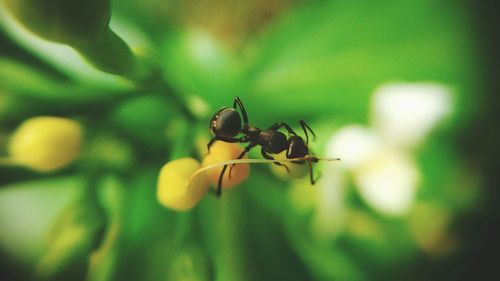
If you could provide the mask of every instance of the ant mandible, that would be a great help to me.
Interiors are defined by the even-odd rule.
[[[236,159],[240,159],[252,149],[257,146],[261,146],[261,153],[264,158],[270,160],[275,160],[270,154],[277,154],[286,150],[286,159],[301,158],[309,155],[308,141],[309,141],[308,130],[315,138],[315,134],[303,119],[298,121],[305,134],[307,140],[304,142],[303,138],[296,134],[294,130],[287,124],[283,122],[278,122],[274,124],[266,130],[262,130],[249,124],[247,113],[240,98],[235,96],[233,107],[223,107],[213,115],[209,124],[209,128],[214,136],[207,145],[208,151],[216,140],[233,143],[248,143],[241,154]],[[315,182],[311,162],[317,163],[319,159],[311,155],[308,160],[296,161],[293,162],[300,163],[307,161],[309,167],[310,181],[313,186]],[[224,165],[218,180],[218,184],[216,194],[219,198],[222,190],[222,181],[228,165]],[[284,127],[288,133],[289,138],[283,133],[278,130]],[[282,166],[288,170],[288,167],[278,162],[272,162],[277,165]],[[234,165],[233,163],[229,171],[229,176]],[[241,115],[236,109],[236,105],[240,109]],[[244,135],[240,137],[236,137],[240,134]]]

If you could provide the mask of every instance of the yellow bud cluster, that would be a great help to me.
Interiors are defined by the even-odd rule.
[[[164,165],[161,170],[159,175],[157,191],[157,197],[160,203],[164,206],[175,210],[182,211],[188,210],[192,208],[201,200],[208,190],[209,186],[209,181],[207,175],[204,173],[200,173],[193,177],[193,174],[202,167],[199,162],[192,158],[182,158],[180,159],[174,160]]]
[[[207,166],[229,160],[235,159],[243,152],[243,148],[239,145],[234,143],[229,143],[217,141],[212,146],[209,154],[204,157],[203,166]],[[222,183],[222,189],[229,189],[243,182],[248,177],[249,171],[249,164],[237,164],[232,169],[230,178],[229,171],[230,165],[226,170]],[[219,166],[209,170],[207,172],[209,178],[214,187],[217,187],[218,182],[223,166]]]
[[[22,123],[11,136],[7,150],[10,156],[9,160],[13,163],[25,166],[39,172],[48,172],[56,170],[69,164],[75,160],[80,154],[82,139],[82,129],[79,123],[67,118],[42,116],[30,118]]]
[[[225,162],[225,161],[235,159],[244,150],[239,145],[231,143],[217,142],[212,146],[210,153],[205,156],[202,164],[192,158],[183,158],[174,160],[164,165],[159,174],[157,190],[157,197],[159,201],[163,206],[179,211],[185,211],[194,207],[205,195],[208,191],[211,183],[216,187],[223,165],[217,166],[212,168],[208,166]],[[248,177],[249,171],[249,164],[238,164],[234,166],[229,179],[229,171],[227,170],[222,183],[224,189],[233,187],[241,183]]]

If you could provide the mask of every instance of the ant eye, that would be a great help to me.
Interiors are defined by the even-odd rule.
[[[225,108],[219,112],[212,122],[212,132],[217,136],[222,137],[229,138],[233,137],[238,134],[241,128],[241,120],[240,116],[238,112],[232,108]]]
[[[273,136],[271,140],[269,142],[268,148],[270,153],[276,154],[281,152],[287,149],[287,140],[286,136],[282,133],[280,132],[276,132]]]

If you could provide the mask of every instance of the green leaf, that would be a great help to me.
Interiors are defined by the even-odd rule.
[[[155,145],[156,147],[165,146],[168,125],[171,125],[177,118],[179,111],[174,107],[163,97],[159,95],[146,95],[132,98],[120,103],[111,114],[111,119],[115,125],[122,129],[131,136],[139,140],[148,144]],[[175,133],[175,130],[169,130],[170,132]]]
[[[463,78],[467,77],[469,62],[468,34],[461,29],[461,16],[456,6],[432,1],[392,1],[376,2],[326,1],[298,6],[275,24],[257,44],[259,57],[251,70],[253,81],[249,86],[249,95],[244,97],[249,107],[259,108],[261,114],[272,114],[276,116],[332,115],[346,114],[356,116],[365,115],[371,94],[378,85],[387,81],[398,80],[408,81],[435,80],[460,86]]]
[[[242,77],[245,67],[245,63],[211,34],[201,29],[199,30],[187,30],[176,33],[168,34],[165,38],[162,49],[164,70],[164,76],[167,81],[170,81],[175,89],[182,93],[196,95],[200,96],[215,109],[229,102],[233,102],[231,98],[238,94],[243,90]]]
[[[84,182],[80,176],[67,176],[21,182],[1,187],[0,192],[0,243],[3,249],[20,260],[27,263],[33,263],[36,258],[46,249],[46,240],[50,224],[62,209],[66,205],[81,192]]]
[[[136,61],[134,55],[127,44],[115,33],[111,29],[107,28],[106,32],[101,37],[97,38],[90,44],[85,44],[82,46],[74,46],[93,66],[102,71],[113,74],[121,75],[130,78],[135,79]]]
[[[5,7],[26,27],[40,37],[54,42],[67,44],[78,50],[88,61],[98,69],[112,74],[129,75],[135,68],[134,56],[129,48],[122,39],[109,29],[109,24],[111,13],[109,0],[55,0],[43,2],[31,0],[5,0]]]
[[[0,9],[0,29],[17,44],[22,48],[30,52],[49,65],[68,76],[72,80],[88,86],[92,86],[99,89],[115,90],[129,90],[134,88],[133,83],[129,80],[122,77],[103,72],[98,70],[82,57],[80,53],[71,47],[60,43],[55,43],[41,38],[30,32],[25,28],[10,14],[4,9]],[[108,59],[114,59],[116,54],[111,50],[105,51],[112,54]],[[88,40],[89,44],[98,43],[99,39]]]
[[[102,100],[109,100],[110,98],[122,96],[128,92],[122,91],[125,89],[108,91],[90,86],[76,85],[66,81],[57,80],[39,71],[35,68],[17,61],[0,57],[0,83],[5,91],[13,95],[60,103],[72,104],[87,103]]]
[[[94,249],[101,244],[104,233],[106,229],[106,224],[103,210],[96,200],[89,199],[82,199],[70,205],[61,212],[56,222],[51,231],[48,249],[42,256],[35,270],[37,275],[42,279],[53,279],[62,277],[77,276],[86,271],[89,259],[89,256]]]

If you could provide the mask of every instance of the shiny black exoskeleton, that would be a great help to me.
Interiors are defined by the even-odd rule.
[[[297,158],[308,156],[309,152],[308,143],[308,129],[314,137],[312,129],[302,120],[298,121],[305,133],[306,138],[306,142],[287,124],[283,122],[279,122],[274,124],[266,130],[262,130],[249,124],[247,113],[240,99],[236,96],[232,107],[224,107],[214,114],[209,124],[209,128],[214,136],[207,145],[208,151],[213,143],[217,140],[228,142],[248,143],[243,152],[236,159],[240,159],[253,148],[256,146],[261,146],[261,153],[264,158],[270,160],[276,160],[270,154],[277,154],[286,150],[286,156],[288,159]],[[216,195],[220,197],[223,177],[227,169],[227,165],[223,167],[219,177]],[[318,162],[313,156],[312,160],[307,161],[310,168],[310,174],[311,184],[315,183],[313,177],[311,161]],[[286,129],[289,137],[280,131],[278,131],[282,128]],[[288,167],[278,162],[273,162],[277,165],[282,166],[288,170]],[[229,171],[229,176],[234,165],[233,163]],[[237,105],[241,113],[241,117],[236,108]],[[296,161],[299,163],[305,161]],[[236,136],[243,135],[240,137]]]

